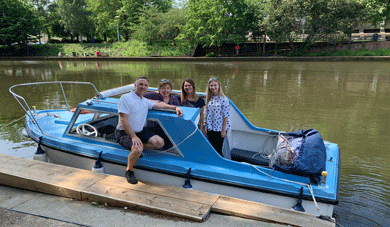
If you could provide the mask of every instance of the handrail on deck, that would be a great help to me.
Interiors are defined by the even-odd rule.
[[[43,136],[43,134],[45,134],[35,118],[33,113],[31,109],[25,99],[21,96],[12,91],[13,88],[23,86],[39,85],[46,84],[59,84],[61,88],[65,101],[67,109],[70,110],[64,89],[63,88],[63,84],[80,84],[91,85],[97,93],[99,93],[94,84],[93,84],[89,82],[66,81],[53,81],[49,82],[43,82],[27,83],[14,85],[9,88],[9,91],[17,101],[22,108],[30,119],[32,119],[37,125]]]

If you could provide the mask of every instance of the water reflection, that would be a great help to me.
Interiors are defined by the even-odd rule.
[[[179,90],[182,82],[185,78],[191,78],[195,81],[198,91],[205,91],[209,77],[218,77],[224,87],[225,94],[233,101],[247,118],[255,125],[266,128],[284,131],[292,131],[311,128],[316,128],[326,140],[338,143],[341,149],[341,175],[340,204],[335,209],[336,219],[344,226],[386,226],[390,211],[390,199],[388,193],[390,189],[390,156],[388,151],[390,146],[390,125],[386,123],[390,112],[390,96],[389,76],[390,64],[381,62],[206,62],[118,62],[110,61],[94,62],[55,61],[51,62],[2,62],[0,69],[2,99],[0,101],[0,127],[18,118],[24,114],[8,91],[9,87],[15,84],[42,81],[81,81],[94,83],[99,91],[132,83],[140,76],[148,76],[151,86],[156,86],[162,78],[170,78],[174,83],[174,89]],[[33,87],[19,91],[28,97],[28,101],[38,106],[54,108],[62,107],[66,104],[62,101],[62,93],[57,89],[48,86],[43,88]],[[18,131],[24,124],[19,123],[14,126],[0,129],[0,145],[13,144],[12,150],[19,150],[25,146],[30,146],[29,142],[18,136]],[[87,97],[92,97],[95,93],[75,86],[65,87],[66,94],[70,94],[69,103],[72,108]]]

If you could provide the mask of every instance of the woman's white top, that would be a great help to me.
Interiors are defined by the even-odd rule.
[[[222,131],[223,121],[224,118],[230,116],[230,112],[229,103],[228,99],[224,97],[213,96],[210,100],[208,104],[205,109],[205,125],[204,123],[205,128],[209,131]],[[227,132],[230,128],[230,120],[228,119],[226,130]]]

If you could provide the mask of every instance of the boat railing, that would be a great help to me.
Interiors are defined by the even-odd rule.
[[[93,87],[97,94],[99,93],[94,84],[93,84],[89,82],[85,82],[65,81],[53,81],[49,82],[45,82],[27,83],[14,85],[9,88],[9,91],[17,101],[22,108],[25,112],[27,116],[34,121],[43,135],[44,133],[42,129],[38,123],[34,115],[34,110],[32,110],[25,99],[20,95],[16,94],[13,90],[14,88],[24,86],[40,85],[45,84],[58,84],[60,85],[67,109],[70,110],[65,92],[63,88],[63,84],[80,84],[89,85]]]

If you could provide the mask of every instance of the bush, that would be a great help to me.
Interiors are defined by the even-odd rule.
[[[207,57],[215,57],[216,56],[214,52],[209,52],[211,53],[207,53],[206,56]]]

